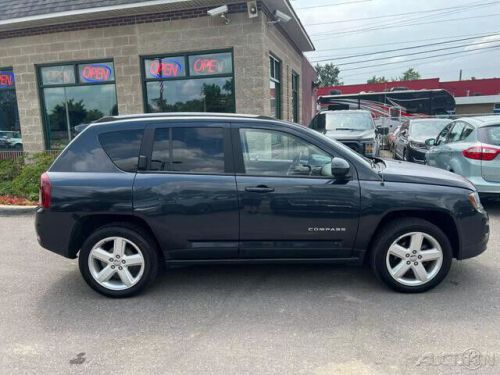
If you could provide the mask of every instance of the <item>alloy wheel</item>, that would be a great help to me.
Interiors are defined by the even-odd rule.
[[[133,286],[139,282],[144,273],[145,263],[144,257],[138,246],[131,241],[123,237],[108,237],[95,244],[89,253],[88,262],[90,273],[97,283],[105,288],[112,290],[124,290]]]
[[[434,278],[439,272],[443,263],[443,252],[440,244],[434,237],[426,233],[420,232],[411,232],[403,235],[396,239],[390,246],[386,256],[386,265],[390,275],[399,283],[408,286],[420,286],[425,284]]]

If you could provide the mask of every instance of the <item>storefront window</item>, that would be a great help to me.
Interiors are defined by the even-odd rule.
[[[271,115],[279,120],[281,117],[281,65],[280,61],[272,56],[270,56],[270,85]]]
[[[86,124],[105,116],[118,115],[113,62],[97,62],[95,63],[87,63],[53,66],[45,66],[39,68],[40,83],[43,96],[43,105],[47,145],[49,149],[61,149],[75,136],[75,125]]]
[[[292,82],[292,121],[295,123],[299,123],[299,75],[294,72],[292,72],[291,80]]]
[[[228,52],[206,53],[195,53],[184,55],[149,57],[143,59],[143,63],[145,82],[146,112],[235,112],[234,87],[232,53]]]
[[[19,119],[15,87],[15,77],[12,69],[0,69],[0,151],[22,150],[22,139],[20,129]]]

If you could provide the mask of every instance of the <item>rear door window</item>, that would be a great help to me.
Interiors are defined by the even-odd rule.
[[[483,143],[499,146],[500,146],[500,125],[493,125],[495,126],[490,126],[479,128],[478,132],[479,140]]]
[[[225,172],[224,146],[224,129],[215,127],[173,127],[156,129],[154,139],[150,168],[153,171],[163,171],[180,172],[221,174]]]
[[[122,170],[129,172],[136,172],[138,167],[138,160],[143,134],[143,130],[121,130],[99,134],[99,140],[104,150],[116,166]]]

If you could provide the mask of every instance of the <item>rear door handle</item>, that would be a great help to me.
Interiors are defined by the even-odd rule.
[[[263,185],[259,185],[255,187],[247,187],[246,186],[245,191],[250,192],[261,193],[265,193],[274,192],[275,190],[274,188]]]

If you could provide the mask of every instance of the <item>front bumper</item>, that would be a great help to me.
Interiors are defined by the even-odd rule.
[[[457,257],[459,260],[471,258],[479,255],[487,249],[490,231],[489,220],[488,214],[483,210],[481,212],[474,210],[474,214],[468,216],[461,220],[459,226],[460,226],[459,230],[462,235],[460,250]]]
[[[371,141],[360,141],[346,140],[338,139],[338,141],[342,143],[356,152],[360,154],[365,156],[372,157],[376,156],[377,152],[377,148],[378,148],[376,143],[375,140]],[[368,144],[372,144],[371,151],[367,151],[367,146]]]

